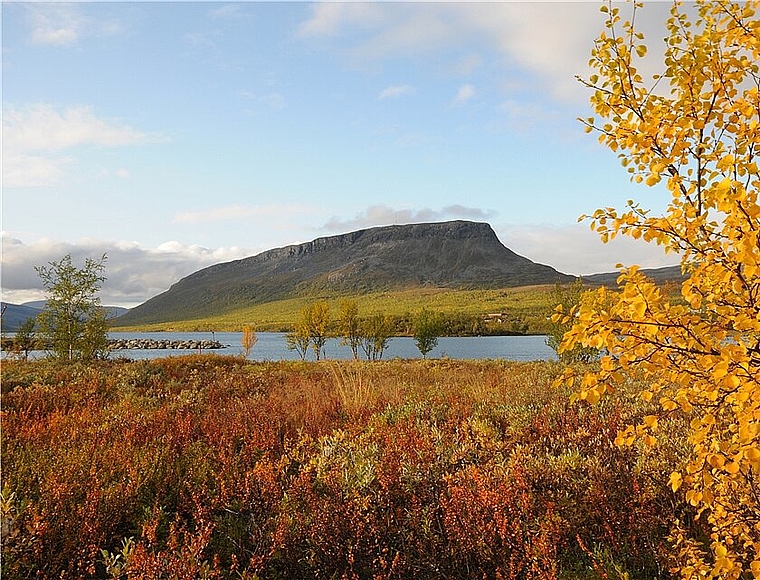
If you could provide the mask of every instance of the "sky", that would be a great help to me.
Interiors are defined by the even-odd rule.
[[[577,118],[590,116],[589,92],[574,76],[586,74],[591,48],[605,21],[597,2],[319,2],[130,2],[30,3],[2,2],[2,300],[16,304],[45,298],[35,268],[70,254],[76,264],[107,254],[102,303],[130,307],[164,291],[184,276],[212,264],[254,255],[266,250],[374,226],[459,219],[489,222],[504,246],[532,260],[575,275],[614,271],[618,263],[657,267],[678,262],[645,242],[625,239],[604,245],[579,216],[604,206],[623,208],[631,197],[656,212],[664,209],[669,196],[665,189],[632,184],[618,158],[584,130]],[[636,16],[655,59],[663,39],[668,3],[652,3]]]

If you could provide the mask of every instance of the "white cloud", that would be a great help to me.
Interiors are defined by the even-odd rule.
[[[194,224],[220,222],[239,222],[273,220],[283,220],[288,217],[299,215],[311,215],[315,212],[313,207],[303,204],[274,204],[252,205],[232,204],[234,205],[223,206],[201,210],[182,212],[174,216],[172,222],[179,223]]]
[[[493,210],[486,210],[458,205],[450,205],[437,210],[429,208],[410,209],[406,208],[395,208],[385,205],[373,205],[362,212],[347,220],[343,220],[336,217],[331,218],[321,229],[334,233],[344,233],[348,231],[370,227],[386,225],[443,221],[454,219],[462,219],[478,221],[484,221],[496,215]]]
[[[240,20],[249,20],[249,15],[243,12],[241,4],[235,3],[233,4],[224,4],[217,8],[215,8],[209,12],[210,16],[215,19],[228,20],[236,22],[240,22]]]
[[[3,186],[8,188],[21,187],[46,187],[55,185],[61,181],[65,173],[65,168],[74,162],[73,158],[65,156],[63,157],[49,158],[38,155],[14,154],[3,153],[3,159],[2,180]]]
[[[84,38],[91,36],[98,37],[108,37],[123,34],[125,30],[125,26],[121,21],[110,19],[99,20],[83,14],[77,3],[50,2],[35,2],[26,4],[30,25],[30,37],[33,44],[44,46],[48,45],[57,47],[74,45]]]
[[[379,5],[375,3],[351,2],[344,3],[326,2],[321,2],[313,5],[311,18],[300,25],[298,35],[303,38],[309,37],[330,36],[336,34],[344,27],[359,27],[364,28],[378,25],[386,20],[385,10]]]
[[[97,118],[91,108],[85,106],[60,109],[48,104],[39,104],[23,109],[6,106],[3,111],[3,123],[4,147],[17,151],[56,151],[79,145],[94,145],[114,147],[154,141],[159,138],[137,130],[117,120],[105,120]]]
[[[102,304],[129,307],[140,303],[166,290],[181,278],[207,266],[252,255],[254,251],[240,247],[210,248],[197,245],[188,245],[175,241],[166,242],[155,248],[145,248],[136,242],[83,239],[76,242],[62,242],[43,238],[28,244],[3,232],[2,237],[3,250],[2,259],[2,300],[14,303],[20,303],[44,298],[44,291],[34,267],[57,261],[67,254],[71,254],[74,264],[82,265],[87,257],[98,258],[105,253],[107,257],[105,274],[107,278],[100,294]]]
[[[32,39],[35,44],[54,44],[61,45],[74,43],[78,38],[78,34],[76,28],[53,28],[45,27],[35,29],[32,35]]]
[[[474,98],[476,94],[474,86],[470,84],[467,84],[460,87],[457,92],[452,102],[457,105],[461,105]]]
[[[596,273],[617,271],[616,264],[638,265],[644,268],[654,268],[679,264],[679,256],[672,254],[665,254],[661,247],[627,237],[618,237],[606,244],[602,243],[598,234],[590,230],[588,223],[577,223],[568,225],[549,225],[545,224],[503,225],[494,228],[503,244],[515,252],[536,262],[549,265],[564,273],[575,275],[588,275]]]
[[[66,45],[75,43],[79,38],[84,22],[75,6],[66,4],[45,4],[43,5],[32,5],[30,14],[32,26],[31,38],[33,43],[44,45]]]
[[[343,33],[350,44],[348,54],[357,63],[366,65],[368,61],[377,61],[393,57],[413,57],[430,52],[464,48],[471,52],[473,45],[497,50],[504,58],[505,78],[515,66],[542,81],[542,87],[556,98],[564,101],[585,102],[589,92],[574,79],[576,74],[587,76],[587,65],[594,40],[603,28],[604,18],[596,2],[535,2],[523,1],[466,3],[456,2],[388,3],[358,4],[349,2],[318,3],[313,6],[311,17],[301,25],[301,37],[338,37]],[[637,15],[636,21],[653,47],[664,35],[663,27],[669,7],[667,2],[648,3]],[[455,63],[463,70],[470,70],[480,62],[477,57]],[[627,7],[622,7],[621,15],[628,18]]]
[[[498,105],[497,110],[499,117],[492,126],[497,130],[505,128],[513,132],[519,132],[526,133],[533,130],[538,126],[545,126],[551,123],[559,117],[559,113],[555,110],[549,109],[537,103],[528,103],[510,99],[504,101]]]
[[[408,85],[401,86],[390,86],[384,89],[380,94],[378,98],[379,100],[383,100],[391,98],[398,98],[403,96],[410,95],[415,93],[415,87]]]
[[[3,107],[2,129],[3,133],[3,182],[6,187],[30,187],[55,185],[62,180],[66,167],[74,162],[74,158],[60,152],[82,145],[106,147],[118,147],[145,143],[158,142],[164,139],[159,135],[142,132],[118,120],[109,120],[98,118],[90,107],[79,107],[59,108],[49,104],[38,104],[19,109],[10,105]]]

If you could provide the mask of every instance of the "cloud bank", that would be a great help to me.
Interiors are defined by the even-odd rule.
[[[248,256],[255,252],[238,247],[220,248],[209,248],[197,245],[188,245],[175,241],[166,242],[155,248],[146,248],[135,242],[85,239],[74,242],[63,242],[47,239],[40,239],[28,244],[3,232],[2,237],[3,252],[2,259],[2,299],[7,302],[18,303],[42,299],[46,296],[34,267],[60,260],[66,253],[71,255],[74,263],[81,266],[87,257],[98,258],[105,253],[107,257],[105,274],[107,278],[100,295],[102,303],[106,305],[132,307],[166,290],[181,278],[207,266]]]
[[[493,227],[504,245],[517,253],[530,259],[535,262],[552,266],[561,272],[573,275],[585,275],[617,271],[616,264],[631,265],[638,265],[644,268],[655,268],[676,265],[680,262],[678,256],[673,254],[665,254],[661,247],[627,237],[618,237],[606,244],[602,243],[597,233],[591,231],[587,223],[576,223],[565,225],[529,224],[521,225],[507,224]]]

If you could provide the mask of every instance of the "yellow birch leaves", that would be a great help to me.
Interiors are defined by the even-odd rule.
[[[580,119],[589,131],[597,131],[601,143],[617,153],[634,183],[667,188],[670,203],[663,215],[653,215],[631,200],[625,210],[602,208],[590,215],[591,225],[605,242],[619,234],[654,243],[678,254],[685,277],[679,298],[673,300],[635,267],[622,269],[617,293],[601,290],[573,313],[574,326],[565,335],[560,349],[570,350],[581,345],[605,351],[598,370],[575,380],[570,369],[561,379],[576,384],[578,398],[594,403],[624,377],[634,376],[648,385],[641,397],[659,404],[659,411],[617,435],[618,445],[656,445],[659,422],[670,413],[685,416],[689,425],[689,457],[671,473],[668,485],[693,505],[712,530],[707,543],[691,537],[674,521],[674,547],[683,578],[760,578],[760,223],[758,155],[760,148],[760,27],[758,0],[738,3],[696,0],[697,17],[692,23],[678,3],[672,7],[661,72],[649,81],[642,78],[636,62],[648,54],[642,36],[631,23],[642,4],[632,3],[630,20],[624,22],[618,7],[605,3],[606,28],[595,41],[590,63],[596,73],[583,82],[593,91],[590,100],[595,117]]]

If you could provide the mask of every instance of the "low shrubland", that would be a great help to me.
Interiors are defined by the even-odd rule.
[[[251,363],[238,358],[199,355],[148,361],[104,361],[89,365],[60,365],[47,361],[2,363],[2,402],[2,573],[6,578],[626,578],[667,578],[669,526],[674,517],[698,530],[689,507],[668,490],[670,471],[683,460],[683,429],[676,419],[664,428],[669,440],[654,454],[637,447],[620,448],[613,443],[619,430],[649,412],[635,385],[593,406],[570,403],[569,392],[550,386],[562,369],[557,363],[431,361]]]

